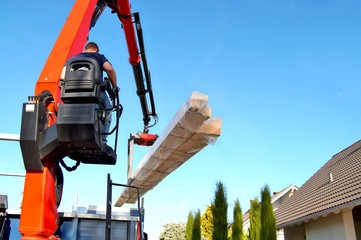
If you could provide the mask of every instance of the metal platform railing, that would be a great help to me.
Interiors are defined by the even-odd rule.
[[[107,177],[107,190],[106,211],[106,223],[105,240],[110,240],[111,238],[111,227],[112,207],[112,186],[117,186],[136,189],[137,193],[138,203],[139,225],[139,232],[138,230],[139,235],[137,239],[143,240],[143,231],[142,227],[143,221],[143,212],[140,203],[140,197],[139,188],[134,186],[124,184],[114,183],[113,183],[111,179],[110,174],[108,174]]]

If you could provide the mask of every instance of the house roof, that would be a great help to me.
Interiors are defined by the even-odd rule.
[[[284,195],[288,193],[290,196],[289,192],[291,191],[293,194],[293,192],[298,190],[298,187],[296,185],[292,184],[287,187],[277,192],[274,192],[271,198],[271,202],[272,204],[280,198],[284,196]],[[243,215],[242,217],[244,225],[249,219],[249,216],[250,210],[249,208]]]
[[[307,221],[321,216],[325,216],[330,213],[336,213],[342,209],[348,207],[352,207],[361,204],[361,141],[359,141],[335,155],[308,180],[288,199],[275,211],[277,227],[282,228]]]
[[[298,187],[296,185],[292,184],[278,192],[274,192],[273,196],[271,198],[271,203],[273,203],[290,191],[292,191],[292,193],[293,193],[298,190]]]

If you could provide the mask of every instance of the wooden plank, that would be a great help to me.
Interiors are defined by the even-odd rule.
[[[211,116],[211,108],[208,103],[208,96],[202,93],[194,92],[186,102],[179,110],[168,125],[163,133],[157,140],[140,162],[138,167],[134,172],[128,182],[128,184],[139,188],[141,196],[153,188],[167,176],[174,171],[193,156],[209,144],[213,144],[221,134],[221,118]],[[134,203],[138,200],[135,189],[124,189],[114,206],[121,206],[125,203]]]

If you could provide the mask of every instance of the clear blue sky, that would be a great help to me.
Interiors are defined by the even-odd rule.
[[[214,145],[206,148],[169,176],[145,196],[145,229],[150,235],[150,239],[156,239],[165,223],[185,221],[189,211],[199,209],[203,212],[212,199],[215,184],[219,179],[226,185],[230,209],[238,197],[245,212],[249,206],[249,200],[258,196],[261,188],[267,183],[273,191],[277,191],[293,183],[300,186],[333,155],[360,139],[361,99],[361,62],[360,1],[354,0],[304,1],[266,0],[194,1],[155,1],[133,0],[132,11],[139,11],[141,15],[148,61],[152,76],[155,99],[160,122],[151,132],[160,134],[176,112],[190,95],[192,91],[199,91],[209,95],[213,114],[223,119],[223,134]],[[39,0],[34,2],[1,1],[0,30],[0,77],[2,85],[0,89],[0,133],[19,133],[22,103],[34,92],[34,86],[51,49],[73,5],[74,0],[54,1]],[[121,100],[124,107],[118,146],[118,163],[114,166],[81,165],[77,171],[65,174],[64,196],[60,211],[70,211],[75,193],[79,193],[79,204],[105,205],[106,174],[110,173],[115,182],[126,183],[127,139],[130,133],[142,130],[142,119],[122,29],[116,16],[106,11],[90,35],[90,40],[98,42],[102,52],[110,59],[118,74]],[[20,151],[17,142],[1,142],[0,172],[24,173]],[[1,194],[8,194],[11,208],[18,208],[21,198],[23,179],[0,177]],[[145,150],[137,149],[136,159],[140,160]],[[114,202],[122,190],[114,189]]]

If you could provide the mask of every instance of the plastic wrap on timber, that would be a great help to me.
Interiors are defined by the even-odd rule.
[[[185,162],[209,144],[214,144],[217,139],[221,134],[222,119],[218,117],[211,116],[211,108],[208,103],[208,95],[197,92],[193,92],[189,99],[186,102],[178,111],[165,129],[148,152],[140,162],[137,168],[130,177],[128,184],[139,188],[141,196],[153,188],[168,175],[179,167]],[[125,203],[135,203],[137,200],[137,192],[133,189],[124,189],[114,206],[121,206]]]

